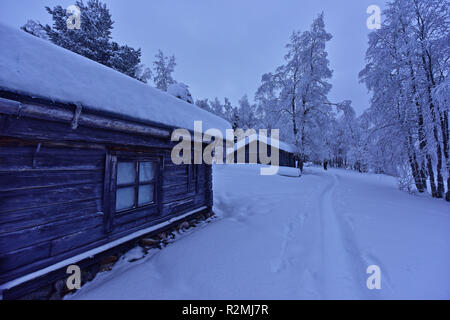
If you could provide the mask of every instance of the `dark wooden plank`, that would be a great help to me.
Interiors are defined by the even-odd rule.
[[[74,111],[67,108],[56,108],[53,106],[44,105],[37,103],[24,102],[20,103],[18,101],[2,98],[0,96],[0,112],[4,114],[9,114],[16,117],[20,113],[21,116],[27,116],[33,118],[49,120],[66,123],[71,125],[72,129],[75,129],[81,125],[103,129],[107,129],[136,134],[150,135],[167,139],[170,138],[170,130],[142,124],[93,114],[85,112],[81,106],[77,105]],[[72,121],[76,116],[76,122]]]
[[[101,239],[106,238],[103,225],[90,229],[80,231],[51,241],[51,255],[56,256],[60,254],[83,246],[87,244],[92,243]]]
[[[87,143],[83,142],[61,141],[52,141],[33,139],[24,139],[9,137],[2,136],[0,139],[0,147],[15,147],[13,148],[22,147],[30,147],[35,148],[39,144],[45,147],[52,148],[89,149],[100,150],[104,152],[106,151],[106,146],[102,144]]]
[[[167,203],[177,199],[181,197],[183,197],[188,194],[188,185],[187,183],[183,183],[179,182],[181,183],[177,185],[163,186],[162,191],[161,199],[162,203]]]
[[[22,249],[0,256],[0,274],[8,271],[22,266],[29,263],[44,259],[50,256],[50,242],[45,242]]]
[[[112,217],[111,217],[113,213],[111,201],[111,197],[112,177],[115,176],[112,171],[115,166],[116,165],[112,162],[116,159],[108,153],[105,159],[105,171],[104,175],[103,194],[103,201],[104,223],[104,230],[107,234],[111,231],[112,225]]]
[[[84,169],[95,168],[102,169],[104,168],[105,154],[103,151],[99,150],[74,149],[64,148],[59,149],[42,147],[35,157],[35,168],[47,168],[70,167]]]
[[[50,171],[52,172],[41,170],[30,170],[28,171],[0,171],[0,191],[9,191],[23,189],[41,188],[45,187],[60,186],[68,184],[79,184],[102,183],[104,173],[100,170],[75,170],[67,171],[69,170]]]
[[[114,224],[115,214],[116,195],[115,186],[115,182],[117,179],[117,171],[118,161],[116,156],[111,156],[110,161],[110,180],[105,182],[109,185],[106,187],[109,191],[109,201],[107,205],[109,206],[108,213],[107,221],[108,225],[105,226],[105,230],[109,233],[112,229]]]
[[[193,209],[195,206],[195,197],[189,197],[187,198],[178,200],[163,204],[162,209],[161,215],[163,216],[172,214],[190,209]]]
[[[95,213],[97,214],[80,217],[70,220],[57,222],[13,232],[0,234],[0,255],[19,249],[50,240],[62,237],[75,232],[92,228],[99,226],[103,226],[103,213]]]
[[[187,169],[187,165],[183,165],[165,165],[164,169],[165,175],[169,175],[180,174],[184,175],[187,177],[188,174]]]
[[[173,174],[171,175],[165,174],[162,179],[163,188],[164,187],[168,187],[173,185],[186,184],[188,183],[188,176],[184,174]]]
[[[120,225],[128,223],[132,221],[145,222],[151,220],[150,216],[151,217],[153,217],[158,215],[158,210],[157,206],[153,205],[153,206],[138,208],[132,211],[127,213],[115,214],[114,219],[114,228],[115,228]]]
[[[205,197],[206,205],[212,208],[213,204],[213,197],[212,178],[213,180],[212,173],[212,166],[206,166],[205,169],[206,173],[205,188]]]
[[[134,227],[127,225],[122,226],[123,230],[117,230],[117,233],[111,235],[107,238],[94,242],[88,244],[82,247],[67,251],[59,255],[37,261],[4,273],[0,273],[0,283],[7,282],[20,276],[40,269],[86,251],[97,247],[109,242],[125,236],[137,231],[160,223],[168,219],[181,215],[186,213],[182,211],[174,214],[165,216],[145,224]],[[14,293],[8,293],[8,298],[16,299],[22,294],[28,293],[35,288],[55,281],[62,277],[54,276],[56,272],[49,275],[51,279],[46,276],[41,277],[32,282],[28,282],[14,289]],[[172,228],[188,217],[187,217],[179,221],[175,222],[155,230],[149,234],[158,234],[164,230]],[[99,259],[103,256],[107,256],[116,250],[120,250],[123,245],[117,247],[98,255]],[[86,265],[86,260],[76,263],[83,269]],[[65,268],[62,268],[61,274],[65,277]],[[207,209],[201,212],[209,212],[209,209]],[[135,240],[130,240],[130,243],[135,243]]]
[[[147,215],[142,219],[125,221],[127,222],[120,224],[114,226],[113,233],[110,235],[115,238],[120,235],[120,236],[124,236],[131,233],[150,226],[158,223],[162,222],[161,217],[161,216],[156,214],[154,215]]]
[[[44,146],[40,147],[37,153],[38,146],[34,147],[0,147],[0,170],[6,171],[40,169],[63,170],[76,170],[85,169],[89,170],[102,169],[104,165],[104,153],[100,150],[73,149],[67,148],[48,148]]]
[[[171,148],[173,144],[169,139],[160,139],[145,135],[126,133],[109,130],[84,127],[81,126],[74,130],[67,124],[30,118],[22,117],[19,119],[12,119],[8,129],[3,131],[4,136],[29,139],[37,139],[55,141],[69,141],[99,143],[104,143],[118,145],[141,146],[164,148]]]
[[[101,198],[103,190],[103,184],[99,183],[91,183],[89,184],[77,184],[66,186],[55,186],[43,188],[26,190],[21,190],[5,191],[0,193],[0,214],[6,212],[38,207],[86,199]]]
[[[96,199],[91,199],[75,201],[59,204],[55,204],[47,206],[21,210],[17,211],[0,214],[0,233],[16,231],[28,228],[63,220],[67,220],[88,215],[94,215],[98,212],[102,211],[102,200],[98,198]]]
[[[15,170],[25,168],[32,168],[33,155],[37,147],[15,147],[13,148],[0,146],[0,170]]]

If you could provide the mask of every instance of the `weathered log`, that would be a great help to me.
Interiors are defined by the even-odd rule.
[[[92,114],[84,113],[78,108],[72,112],[68,110],[45,107],[37,105],[25,103],[22,103],[8,99],[0,98],[0,113],[2,113],[19,117],[23,115],[28,117],[69,123],[75,130],[79,125],[83,126],[101,128],[112,130],[153,136],[161,138],[170,138],[171,132],[167,129],[158,128],[111,118],[102,117]],[[74,121],[76,118],[76,125],[74,125]]]

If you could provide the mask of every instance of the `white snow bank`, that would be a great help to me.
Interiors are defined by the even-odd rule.
[[[278,175],[292,177],[300,177],[301,175],[300,169],[299,168],[295,168],[289,167],[280,166],[278,170]]]
[[[166,92],[182,100],[192,104],[194,103],[194,101],[190,93],[186,84],[182,83],[176,83],[169,85]]]
[[[145,254],[143,250],[144,249],[139,246],[136,246],[124,254],[124,256],[122,256],[123,259],[129,262],[130,262],[141,259],[142,258],[146,255]]]
[[[216,128],[223,132],[231,126],[227,121],[208,112],[194,105],[188,103],[105,66],[70,51],[31,35],[21,30],[6,26],[0,23],[0,89],[26,95],[64,103],[78,103],[86,107],[155,122],[175,127],[193,130],[195,120],[203,120],[203,129]]]

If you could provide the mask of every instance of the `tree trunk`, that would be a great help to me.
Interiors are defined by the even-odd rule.
[[[409,161],[411,168],[416,187],[419,193],[423,193],[426,189],[426,185],[423,180],[421,175],[420,174],[419,164],[418,164],[416,155],[413,146],[412,138],[409,134],[408,139],[408,141],[407,146],[408,144]]]
[[[443,143],[443,152],[445,163],[447,174],[447,192],[445,195],[445,199],[446,201],[450,201],[450,172],[449,145],[448,115],[448,111],[443,111],[445,112],[440,112],[440,124]]]
[[[437,125],[440,125],[437,122],[436,111],[431,92],[431,88],[436,85],[433,73],[432,65],[431,56],[427,50],[422,50],[422,60],[423,68],[425,72],[427,81],[426,87],[428,96],[428,103],[430,111],[432,117],[433,127],[433,135],[435,139],[436,146],[437,168],[437,188],[435,196],[438,198],[442,198],[445,191],[444,187],[444,183],[442,173],[442,153],[441,144],[438,133]],[[442,138],[444,139],[444,135]]]
[[[422,107],[420,103],[417,98],[415,98],[415,103],[417,109],[418,119],[418,126],[419,146],[421,153],[426,155],[428,174],[430,182],[430,186],[432,193],[432,197],[437,197],[437,192],[434,178],[434,174],[431,157],[428,152],[427,143],[426,138],[424,132],[424,119],[423,114]],[[417,89],[415,81],[415,76],[412,65],[412,61],[409,61],[411,79],[412,81],[412,92],[414,97],[416,97],[417,92]],[[425,180],[425,169],[422,164],[420,176]],[[423,185],[426,186],[426,182],[424,182]]]
[[[450,201],[450,159],[449,132],[448,125],[449,127],[448,116],[448,111],[445,111],[443,114],[441,127],[443,132],[444,150],[444,156],[446,161],[447,171],[447,192],[445,197],[446,201]]]
[[[437,190],[435,182],[434,173],[433,169],[431,156],[428,153],[426,157],[427,159],[427,166],[429,178],[430,185],[432,196],[433,197],[438,198]]]

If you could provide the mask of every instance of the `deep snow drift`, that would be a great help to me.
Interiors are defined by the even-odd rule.
[[[306,168],[303,177],[259,176],[259,165],[216,165],[213,172],[214,178],[215,212],[221,217],[185,235],[162,250],[155,250],[143,259],[130,263],[126,257],[110,272],[102,273],[70,298],[81,299],[319,299],[340,298],[344,299],[423,298],[450,298],[450,207],[448,203],[423,196],[414,196],[398,191],[394,178],[380,175],[362,174],[349,171],[331,169],[326,172],[319,168]],[[369,290],[366,286],[366,270],[369,265],[378,265],[381,270],[381,290]]]

